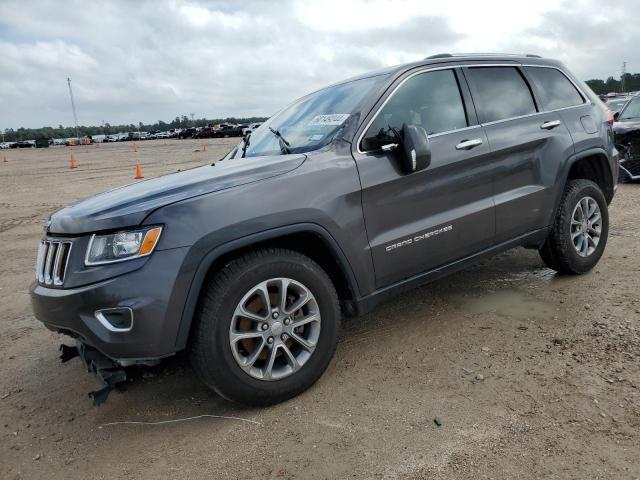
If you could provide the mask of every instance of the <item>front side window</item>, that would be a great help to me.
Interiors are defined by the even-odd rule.
[[[526,73],[535,85],[545,110],[552,110],[584,104],[584,100],[578,91],[565,75],[555,68],[539,67],[525,67]]]
[[[475,86],[474,101],[482,123],[507,119],[536,113],[536,107],[529,87],[516,67],[474,67],[468,69],[468,74]]]
[[[364,151],[378,149],[383,145],[398,142],[394,130],[399,132],[404,124],[422,126],[428,134],[441,133],[467,127],[468,123],[462,98],[455,74],[453,70],[439,70],[415,75],[404,82],[392,95],[385,105],[377,114],[364,136],[361,147]]]
[[[635,97],[630,101],[629,101],[625,107],[620,113],[618,120],[631,119],[640,119],[640,97]]]

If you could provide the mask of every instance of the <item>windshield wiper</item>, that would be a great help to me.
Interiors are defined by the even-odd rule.
[[[241,158],[244,158],[248,147],[250,142],[250,138],[251,134],[250,133],[245,137],[244,142],[244,144],[242,148],[242,153]]]
[[[286,154],[290,153],[290,152],[289,148],[290,144],[281,134],[278,130],[276,130],[269,126],[269,130],[278,138],[279,143],[282,153]]]

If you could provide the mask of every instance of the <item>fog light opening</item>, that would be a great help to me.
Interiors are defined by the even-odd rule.
[[[132,330],[133,326],[133,312],[131,308],[127,307],[118,307],[116,308],[109,308],[97,310],[94,315],[97,320],[108,330],[112,332],[128,332]]]

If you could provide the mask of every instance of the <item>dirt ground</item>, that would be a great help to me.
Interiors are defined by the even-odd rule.
[[[86,394],[99,385],[76,360],[61,365],[56,348],[67,339],[46,330],[33,316],[27,291],[33,279],[36,250],[46,216],[70,201],[133,181],[135,163],[140,163],[146,178],[219,159],[235,140],[208,140],[206,152],[201,141],[142,141],[134,154],[131,142],[74,148],[79,168],[70,170],[68,148],[1,151],[9,158],[0,167],[0,479],[51,479],[264,478],[309,479],[382,478],[417,479],[551,478],[564,479],[640,479],[640,317],[640,184],[621,185],[611,207],[611,234],[603,259],[592,273],[578,277],[559,276],[544,267],[536,252],[518,249],[390,301],[368,316],[347,322],[332,365],[313,388],[289,402],[267,409],[246,409],[227,403],[201,385],[181,355],[159,368],[135,372],[126,392],[112,394],[105,406],[93,407]],[[219,415],[166,424],[109,424],[113,422],[158,422],[201,415]]]

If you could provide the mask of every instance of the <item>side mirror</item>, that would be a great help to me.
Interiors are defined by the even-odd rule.
[[[613,115],[614,120],[617,121],[619,117],[620,113],[619,110],[617,113],[616,111]]]
[[[402,167],[405,172],[410,173],[425,169],[430,165],[431,159],[431,154],[428,137],[426,131],[422,127],[414,125],[409,125],[405,123],[402,127],[402,141],[400,148]]]

